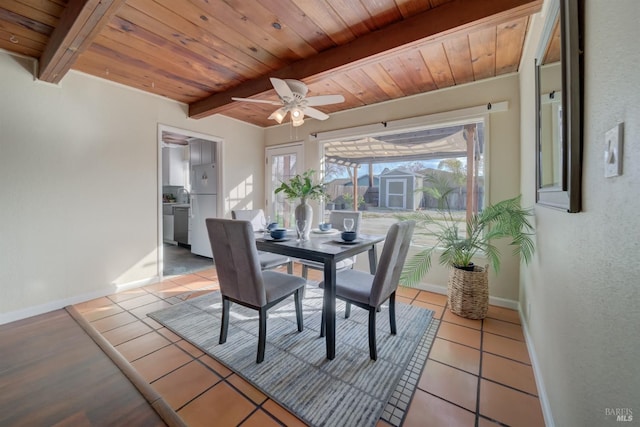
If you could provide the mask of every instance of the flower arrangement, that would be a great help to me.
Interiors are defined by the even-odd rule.
[[[325,185],[322,183],[314,182],[315,171],[312,169],[294,176],[287,182],[281,182],[281,185],[274,190],[276,194],[283,192],[288,199],[293,199],[300,198],[302,202],[306,202],[306,199],[318,200],[326,196]]]

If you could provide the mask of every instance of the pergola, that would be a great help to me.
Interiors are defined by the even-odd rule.
[[[463,157],[467,158],[467,206],[473,206],[468,212],[475,212],[477,208],[477,201],[473,190],[477,179],[479,154],[483,151],[480,145],[484,139],[477,135],[483,129],[474,124],[461,125],[432,129],[428,129],[345,140],[338,140],[325,143],[325,160],[352,169],[353,185],[353,200],[358,201],[358,167],[366,163],[369,167],[369,186],[373,187],[373,165],[382,163]],[[357,211],[357,202],[353,206]]]

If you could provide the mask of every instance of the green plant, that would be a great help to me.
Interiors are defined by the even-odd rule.
[[[429,183],[431,186],[418,187],[415,191],[415,193],[425,193],[433,198],[437,200],[439,210],[449,209],[448,196],[449,194],[454,191],[455,187],[452,187],[447,176],[440,173],[430,173],[425,176],[424,181],[425,183]]]
[[[513,255],[521,255],[525,263],[529,262],[534,252],[534,244],[531,237],[533,228],[528,219],[532,214],[531,209],[523,209],[520,205],[521,195],[487,207],[482,211],[471,216],[466,222],[462,219],[456,219],[449,210],[438,210],[436,215],[421,211],[398,215],[399,219],[411,219],[416,221],[416,233],[435,238],[435,244],[419,252],[406,262],[400,279],[401,283],[410,286],[417,284],[432,266],[432,256],[435,250],[442,250],[439,259],[440,264],[452,267],[468,267],[472,262],[472,258],[478,254],[484,255],[496,273],[500,269],[500,254],[497,248],[492,242],[497,239],[506,238],[511,239],[510,245],[514,247]]]
[[[350,193],[344,193],[342,196],[345,203],[345,204],[352,205],[353,201],[353,195]]]
[[[283,192],[288,199],[292,199],[299,198],[303,200],[307,199],[312,199],[316,200],[326,196],[324,184],[320,183],[314,183],[313,178],[315,171],[313,170],[309,170],[300,175],[295,175],[287,182],[281,182],[281,184],[275,191],[276,194]]]
[[[342,195],[342,197],[345,203],[352,206],[353,204],[353,194],[348,192]],[[364,196],[360,195],[358,197],[358,206],[359,206],[365,203],[365,201]]]

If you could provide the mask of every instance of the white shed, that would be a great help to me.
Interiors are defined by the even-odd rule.
[[[422,198],[422,192],[415,193],[415,189],[423,187],[424,175],[412,172],[402,168],[383,171],[380,176],[379,206],[385,208],[412,210],[419,209]]]

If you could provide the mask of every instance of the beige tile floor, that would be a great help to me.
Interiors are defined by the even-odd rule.
[[[83,315],[132,365],[150,383],[190,426],[304,426],[303,422],[218,362],[151,319],[146,314],[217,289],[215,268],[194,273],[172,277],[159,283],[86,302],[75,306]],[[492,305],[486,319],[476,321],[458,317],[446,309],[446,296],[414,289],[400,288],[398,301],[434,310],[441,323],[402,426],[543,426],[544,422],[531,364],[517,312]],[[381,420],[379,426],[388,425]],[[321,278],[312,276],[313,281]]]

